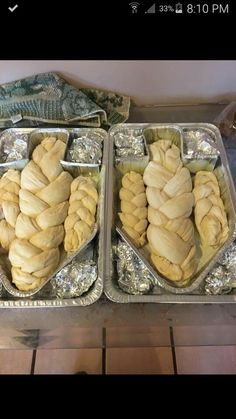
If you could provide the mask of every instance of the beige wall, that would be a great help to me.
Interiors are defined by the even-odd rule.
[[[0,61],[0,84],[41,72],[52,71],[61,72],[66,79],[73,82],[76,86],[94,86],[130,95],[137,104],[158,104],[179,103],[212,102],[224,100],[236,99],[236,61],[80,61]]]

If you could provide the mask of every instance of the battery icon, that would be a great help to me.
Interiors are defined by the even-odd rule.
[[[175,13],[183,13],[183,5],[181,3],[177,3],[175,6]]]

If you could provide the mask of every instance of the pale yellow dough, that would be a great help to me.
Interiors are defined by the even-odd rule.
[[[145,188],[142,175],[133,171],[130,171],[123,176],[122,181],[122,187],[120,190],[119,194],[121,202],[121,211],[119,215],[124,230],[133,241],[137,247],[143,246],[146,242],[146,231],[148,223],[147,220],[147,201],[146,197]]]
[[[147,236],[151,251],[151,260],[159,272],[169,279],[180,285],[186,284],[196,270],[197,263],[196,256],[196,250],[193,225],[189,217],[190,217],[194,203],[194,198],[192,192],[192,183],[190,173],[188,169],[183,167],[178,147],[168,140],[160,140],[150,145],[150,151],[152,159],[147,166],[144,172],[143,179],[147,187],[146,192],[148,204],[148,216],[149,226],[147,230]]]
[[[75,178],[71,184],[71,194],[69,202],[69,208],[67,217],[64,224],[65,230],[64,247],[67,252],[74,252],[78,250],[89,237],[91,234],[95,225],[96,209],[98,201],[98,194],[95,183],[88,177],[78,176],[80,177]]]
[[[15,237],[15,229],[17,218],[20,212],[19,203],[20,179],[20,172],[16,170],[8,170],[2,177],[0,180],[0,246],[7,252],[11,243]]]
[[[199,171],[195,176],[193,193],[195,198],[195,222],[202,241],[203,243],[214,247],[218,247],[226,241],[229,231],[227,218],[223,202],[220,196],[220,191],[217,179],[213,172]]]
[[[60,260],[60,256],[59,245],[63,242],[64,236],[64,226],[63,224],[68,213],[70,189],[73,178],[68,172],[64,172],[60,164],[60,159],[64,158],[65,144],[54,137],[47,137],[35,149],[32,155],[32,159],[23,170],[21,174],[21,181],[19,195],[19,202],[20,212],[16,220],[15,227],[15,233],[17,238],[11,243],[9,251],[9,259],[12,265],[12,280],[19,289],[25,291],[35,289],[45,281],[56,269]]]

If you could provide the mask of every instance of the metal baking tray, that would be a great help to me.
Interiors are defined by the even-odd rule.
[[[65,152],[63,160],[61,160],[61,163],[63,167],[69,168],[69,166],[88,167],[94,168],[101,166],[101,163],[85,163],[73,161],[70,160],[68,156],[68,151],[70,148],[72,144],[74,139],[80,137],[78,136],[89,134],[89,130],[86,128],[74,128],[69,130],[69,138]],[[99,135],[100,139],[102,140],[104,136],[104,130],[99,128],[95,129],[92,131]],[[103,149],[103,145],[102,143],[102,147]]]
[[[98,278],[88,291],[80,297],[60,299],[55,297],[50,289],[50,279],[39,289],[26,292],[19,291],[10,280],[9,259],[0,254],[0,278],[5,290],[0,298],[0,307],[47,307],[54,306],[58,307],[79,305],[83,306],[91,304],[101,296],[103,288],[104,264],[104,248],[105,244],[104,227],[104,220],[105,198],[107,169],[108,153],[108,144],[107,133],[103,130],[98,129],[103,137],[103,154],[99,172],[96,171],[99,199],[97,207],[97,222],[91,236],[75,254],[69,255],[67,259],[62,261],[59,267],[55,273],[70,262],[75,257],[81,260],[91,258],[97,262],[98,272]],[[66,130],[64,129],[36,129],[38,130],[29,129],[28,156],[31,156],[33,149],[42,139],[46,135],[57,132],[57,137],[67,143],[71,129]],[[77,177],[79,175],[94,176],[95,174],[89,166],[78,167],[76,163],[74,167],[68,168],[73,177]],[[92,128],[80,129],[84,131],[97,130]],[[6,167],[4,171],[9,170]],[[18,128],[19,132],[22,130]],[[16,167],[20,170],[22,168]]]
[[[8,137],[20,138],[22,136],[24,139],[29,137],[30,133],[32,132],[32,128],[11,128],[9,129],[3,130],[0,134],[0,149],[2,149],[3,145],[3,143],[7,140],[7,136]],[[28,162],[29,161],[28,156],[28,142],[26,142],[25,153],[25,157],[19,160],[10,161],[8,162],[4,162],[0,160],[0,173],[4,172],[6,170],[19,168],[22,170]]]
[[[118,190],[119,192],[121,178],[124,173],[132,169],[126,164],[121,173],[118,167],[114,163],[113,127],[109,133],[110,136],[109,141],[110,145],[109,156],[109,179],[107,199],[107,255],[109,255],[106,261],[105,276],[105,293],[110,300],[117,302],[205,302],[231,302],[236,299],[236,295],[221,295],[217,296],[200,294],[198,288],[206,276],[214,266],[219,258],[235,238],[236,212],[236,199],[235,190],[221,136],[218,130],[214,125],[202,123],[195,124],[193,123],[182,124],[136,124],[143,132],[149,133],[157,131],[164,128],[171,128],[176,130],[180,135],[180,141],[179,145],[182,153],[183,148],[181,143],[183,142],[182,130],[186,128],[191,129],[201,128],[210,131],[215,142],[216,148],[220,154],[215,167],[215,173],[219,181],[222,197],[225,204],[228,216],[230,232],[227,240],[215,255],[211,255],[210,260],[201,267],[198,273],[186,287],[178,288],[172,285],[173,283],[159,274],[157,272],[148,261],[146,256],[142,250],[136,248],[126,234],[119,232],[120,225],[117,220],[117,211],[119,203]],[[153,293],[142,295],[133,295],[127,294],[119,288],[116,267],[112,250],[113,246],[115,246],[120,235],[116,232],[118,225],[118,231],[141,259],[149,270],[157,280],[161,287],[156,292],[155,287]],[[158,138],[151,135],[146,135],[147,144]],[[146,166],[145,162],[140,161],[138,171],[142,172]],[[127,125],[134,126],[135,124],[121,124],[115,129],[127,129]]]
[[[189,169],[192,174],[199,170],[203,170],[212,171],[214,168],[218,158],[220,152],[217,146],[218,141],[216,139],[220,134],[218,130],[215,130],[215,126],[211,125],[210,129],[207,123],[203,128],[198,128],[197,126],[191,127],[186,126],[182,128],[183,135],[183,139],[181,149],[181,154],[182,160],[185,166]],[[186,144],[194,141],[191,137],[195,131],[199,132],[202,137],[204,134],[204,139],[205,140],[201,139],[200,149],[198,146],[198,159],[196,160],[194,156],[195,149],[193,153],[186,153]],[[201,150],[207,146],[207,150]],[[199,156],[203,156],[200,160]],[[193,133],[190,135],[189,139],[189,133]]]
[[[148,162],[150,158],[149,151],[146,140],[145,136],[143,134],[143,129],[138,126],[134,124],[126,124],[122,130],[122,134],[126,136],[131,136],[137,137],[142,136],[143,141],[144,151],[143,161],[144,161]],[[116,142],[116,135],[120,133],[119,125],[115,125],[112,130],[112,134],[114,139],[114,150],[116,162],[119,163],[120,167],[122,166],[123,162],[132,161],[132,167],[136,167],[137,162],[140,160],[140,156],[134,155],[127,157],[120,157],[120,156],[116,154],[119,149]]]

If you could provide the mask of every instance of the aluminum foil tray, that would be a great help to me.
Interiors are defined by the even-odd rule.
[[[107,257],[105,271],[105,293],[109,299],[115,302],[125,303],[130,302],[160,302],[173,303],[232,302],[236,300],[236,291],[228,295],[208,295],[202,291],[202,287],[203,281],[213,268],[218,260],[228,248],[235,238],[236,214],[236,199],[235,190],[230,171],[223,143],[219,131],[214,125],[202,123],[181,124],[121,124],[110,129],[109,134],[109,180],[107,199],[107,237],[106,250]],[[218,179],[220,185],[221,193],[227,211],[230,232],[227,240],[217,252],[210,255],[206,261],[202,263],[197,273],[185,287],[175,287],[172,282],[160,275],[149,262],[147,256],[143,250],[137,249],[122,230],[120,230],[121,225],[118,220],[117,213],[119,209],[119,191],[122,177],[128,170],[136,170],[142,174],[147,162],[141,159],[134,169],[133,162],[123,162],[120,167],[114,159],[114,138],[113,133],[118,131],[127,130],[128,127],[139,130],[144,133],[148,144],[158,140],[158,132],[172,130],[173,134],[173,140],[180,148],[183,161],[189,163],[185,154],[184,141],[184,132],[191,130],[205,130],[211,137],[214,152],[206,158],[215,159],[212,169]],[[118,285],[118,274],[114,250],[120,237],[133,249],[136,256],[138,256],[156,280],[158,285],[152,289],[149,293],[141,295],[132,295],[125,292]]]
[[[29,161],[28,156],[28,140],[29,136],[32,131],[32,128],[22,128],[20,129],[16,128],[12,128],[0,132],[0,173],[4,172],[5,170],[18,168],[23,169],[28,162]]]
[[[107,134],[104,130],[91,128],[75,128],[79,135],[80,131],[84,133],[94,132],[98,130],[102,141],[102,160],[99,169],[91,167],[85,164],[81,167],[76,163],[69,165],[65,161],[63,166],[64,170],[68,170],[74,178],[80,175],[89,176],[96,176],[99,199],[97,207],[97,219],[92,234],[79,250],[79,251],[72,255],[62,254],[61,261],[59,267],[55,273],[74,260],[81,262],[88,260],[92,260],[97,266],[97,279],[87,291],[79,297],[69,298],[58,298],[54,289],[51,284],[50,278],[43,286],[38,289],[32,291],[26,292],[19,291],[11,282],[9,261],[5,256],[0,254],[0,307],[32,307],[36,308],[45,307],[84,306],[94,303],[101,295],[103,290],[104,264],[104,245],[105,241],[104,226],[105,195],[107,170],[108,152],[108,143]],[[46,135],[55,135],[67,144],[74,128],[64,129],[51,128],[39,129],[25,129],[17,128],[3,131],[0,136],[0,142],[2,135],[10,135],[13,130],[15,135],[23,133],[28,135],[27,152],[27,157],[22,165],[22,160],[11,163],[15,163],[14,169],[22,170],[29,160],[33,150]],[[10,168],[0,164],[1,175]]]
[[[100,166],[102,162],[103,140],[104,134],[104,130],[97,128],[96,130],[90,131],[86,128],[75,128],[70,130],[70,134],[65,153],[63,160],[61,162],[62,165],[67,165],[67,167],[75,165],[82,167],[88,167],[95,168]],[[76,156],[81,158],[77,161],[72,159],[74,158],[70,155],[71,148],[73,147],[73,142],[79,139],[80,145],[80,149],[81,157],[78,152]],[[86,141],[87,139],[87,143],[85,146]],[[93,148],[93,143],[95,144]]]

